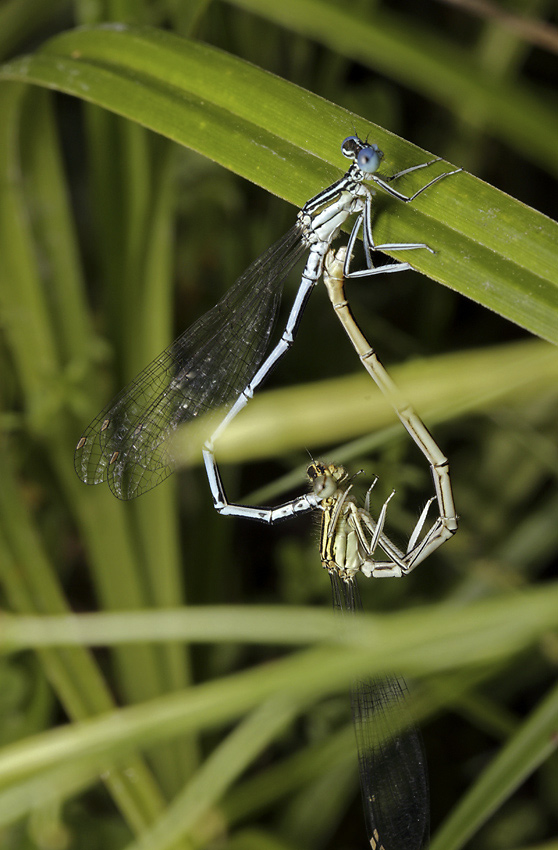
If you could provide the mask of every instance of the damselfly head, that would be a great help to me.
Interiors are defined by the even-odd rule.
[[[377,145],[362,141],[358,136],[349,136],[342,142],[341,149],[344,156],[355,161],[360,170],[367,174],[375,173],[380,166],[384,155]]]
[[[328,499],[335,495],[338,489],[339,482],[347,478],[347,472],[343,466],[332,464],[327,465],[318,461],[314,461],[307,469],[307,474],[315,494],[320,500]]]

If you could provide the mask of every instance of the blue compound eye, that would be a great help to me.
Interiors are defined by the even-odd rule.
[[[374,144],[361,149],[358,153],[356,160],[358,167],[363,171],[367,173],[372,173],[376,172],[380,165],[383,158],[383,154],[376,144]]]

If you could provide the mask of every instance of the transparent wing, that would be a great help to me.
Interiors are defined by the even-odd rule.
[[[78,442],[75,453],[75,467],[78,475],[86,484],[97,484],[107,480],[114,495],[122,499],[131,499],[154,487],[172,473],[175,463],[170,451],[168,438],[179,425],[215,408],[232,404],[253,377],[264,357],[278,307],[285,278],[307,249],[302,243],[300,228],[296,225],[252,264],[228,291],[219,303],[194,323],[112,400],[91,423]]]
[[[357,743],[361,789],[367,833],[372,850],[425,850],[429,840],[429,792],[427,766],[420,733],[412,724],[406,701],[407,688],[404,681],[394,676],[380,679],[358,679],[351,690],[351,702]],[[352,611],[361,610],[360,598],[355,580],[346,583],[338,575],[330,574],[335,608]]]

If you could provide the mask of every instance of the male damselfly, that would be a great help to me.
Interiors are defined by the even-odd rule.
[[[408,168],[385,179],[376,174],[384,155],[376,146],[351,135],[342,144],[342,152],[352,163],[342,178],[307,202],[298,214],[296,225],[248,268],[218,304],[186,330],[107,405],[84,432],[75,449],[75,468],[80,478],[89,485],[107,480],[112,492],[121,499],[131,499],[158,485],[176,466],[170,439],[179,425],[218,408],[229,409],[203,449],[216,510],[227,513],[227,503],[218,478],[213,452],[213,442],[244,406],[281,357],[292,345],[307,301],[322,272],[324,255],[348,217],[356,215],[349,242],[351,248],[362,228],[367,269],[357,272],[344,268],[347,277],[396,272],[410,267],[408,263],[394,262],[375,269],[371,258],[374,251],[430,249],[425,243],[375,244],[372,232],[372,192],[363,182],[369,179],[400,201],[411,202],[428,187],[454,172],[443,172],[409,197],[391,187],[392,180],[432,164],[438,159]],[[264,360],[285,277],[306,252],[308,256],[299,287],[280,339]]]

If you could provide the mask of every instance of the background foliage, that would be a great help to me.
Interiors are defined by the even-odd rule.
[[[444,3],[237,0],[233,2],[6,0],[0,6],[0,170],[0,400],[0,570],[2,597],[0,848],[84,848],[230,846],[313,848],[365,846],[347,692],[354,675],[396,669],[415,681],[413,712],[422,725],[432,781],[433,849],[557,846],[558,765],[554,751],[558,719],[555,562],[558,540],[557,370],[555,347],[557,337],[556,44],[552,4],[539,0],[500,4],[483,18]],[[218,517],[213,511],[197,445],[185,435],[185,469],[133,504],[118,503],[105,487],[87,488],[76,479],[71,458],[78,435],[109,397],[224,293],[248,264],[292,224],[297,206],[342,174],[340,141],[355,131],[378,142],[386,154],[385,174],[429,158],[416,145],[466,168],[408,208],[377,195],[376,234],[381,241],[426,240],[438,253],[412,258],[419,271],[350,284],[350,297],[363,328],[450,457],[461,528],[456,538],[405,581],[373,582],[361,588],[368,615],[353,633],[340,635],[329,611],[329,581],[319,568],[315,525],[306,518],[270,529]],[[379,476],[376,499],[396,488],[389,512],[389,532],[404,541],[431,487],[427,469],[357,363],[320,290],[313,295],[294,349],[217,447],[231,499],[271,504],[303,490],[307,451],[365,471]],[[75,620],[68,613],[104,610]]]

